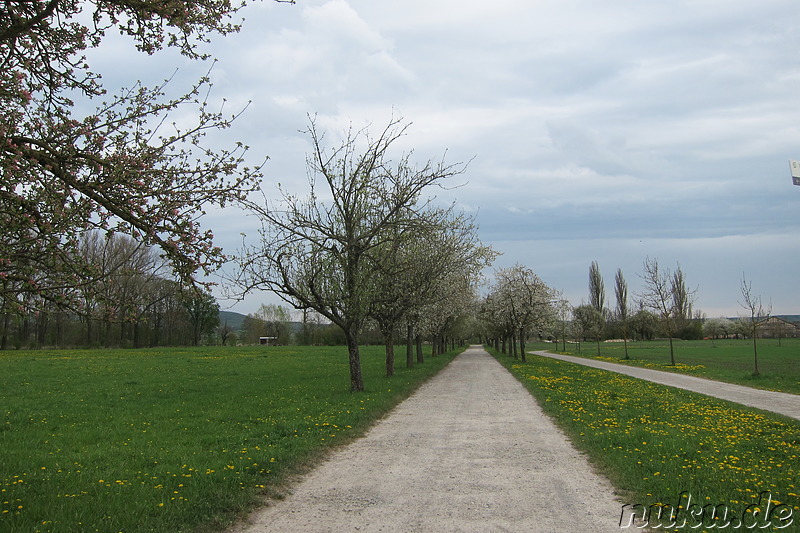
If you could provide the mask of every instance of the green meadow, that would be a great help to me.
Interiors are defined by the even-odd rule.
[[[0,352],[0,532],[178,532],[218,530],[267,497],[279,497],[288,476],[301,472],[322,458],[327,450],[357,436],[451,360],[456,352],[433,358],[411,369],[398,366],[396,376],[385,378],[383,347],[364,347],[362,357],[366,392],[350,393],[347,355],[344,347],[266,347],[262,346],[100,351],[45,351]]]
[[[649,522],[666,530],[688,518],[681,531],[714,531],[718,529],[800,531],[800,421],[689,392],[571,363],[530,355],[526,364],[492,350],[497,358],[529,389],[542,407],[622,494],[623,501],[631,506],[642,504],[637,509],[681,509],[677,522],[669,522],[667,510],[662,521]],[[686,512],[692,508],[700,518],[694,520]],[[710,365],[710,375],[716,375],[716,366]],[[629,512],[623,521],[626,525],[631,517]],[[765,519],[770,512],[772,521]]]
[[[344,347],[260,347],[0,352],[0,532],[206,532],[220,529],[268,497],[280,497],[289,478],[318,462],[328,450],[356,437],[452,359],[456,351],[408,369],[398,365],[396,376],[386,379],[382,347],[365,347],[362,354],[367,392],[350,394],[346,352]],[[755,524],[766,509],[766,492],[773,508],[792,511],[794,522],[783,531],[800,531],[800,421],[603,371],[534,356],[526,363],[495,353],[617,488],[630,505],[686,505],[689,494],[693,503],[717,506],[716,526],[739,516],[751,517],[741,527]],[[759,342],[762,376],[752,379],[752,343],[743,341],[698,341],[676,343],[677,368],[669,368],[666,342],[629,344],[631,363],[770,388],[796,391],[799,342],[785,339]],[[617,361],[622,357],[622,345],[602,343],[600,357]],[[583,356],[595,354],[595,344],[582,344]],[[527,349],[554,349],[554,344],[536,344]]]
[[[758,339],[759,376],[753,376],[754,364],[753,345],[752,340],[707,340],[691,341],[673,340],[676,366],[670,366],[669,345],[667,340],[628,343],[629,360],[624,360],[624,345],[619,342],[610,343],[600,342],[600,357],[597,356],[597,344],[592,342],[581,343],[579,352],[575,343],[568,343],[565,352],[562,344],[538,343],[526,345],[526,351],[543,350],[674,372],[678,372],[758,388],[800,394],[800,338],[785,339]]]

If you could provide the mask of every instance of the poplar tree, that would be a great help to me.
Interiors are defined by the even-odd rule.
[[[605,290],[603,278],[597,261],[592,261],[589,274],[589,285],[590,305],[598,312],[594,315],[597,322],[592,328],[596,335],[597,355],[600,355],[600,341],[603,334],[606,310],[605,309]]]
[[[629,314],[628,301],[628,287],[623,275],[622,271],[618,268],[616,272],[615,279],[616,313],[621,326],[621,330],[623,335],[624,351],[624,359],[629,359],[627,343]]]

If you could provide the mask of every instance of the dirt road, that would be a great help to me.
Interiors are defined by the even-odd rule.
[[[480,346],[472,346],[368,432],[365,437],[333,453],[329,459],[295,486],[291,495],[254,513],[231,533],[296,532],[518,532],[523,533],[572,531],[617,532],[622,502],[618,501],[610,484],[598,475],[545,415],[527,391]]]

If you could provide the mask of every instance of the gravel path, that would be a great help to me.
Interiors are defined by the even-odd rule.
[[[230,532],[235,533],[292,532],[523,532],[527,533],[565,531],[617,532],[622,502],[617,500],[612,486],[594,472],[583,455],[577,452],[518,381],[481,347],[473,345],[376,425],[364,437],[332,453],[329,459],[299,482],[286,499],[268,504]]]
[[[784,415],[796,419],[800,419],[800,395],[758,389],[691,376],[615,363],[539,351],[530,353],[543,356],[619,373],[642,379],[707,395]]]

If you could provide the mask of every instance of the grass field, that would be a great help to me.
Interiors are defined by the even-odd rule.
[[[495,356],[530,390],[544,410],[557,421],[573,441],[624,495],[625,503],[642,505],[636,512],[651,509],[650,526],[660,525],[662,529],[672,530],[666,510],[661,521],[652,519],[654,510],[682,506],[674,523],[688,519],[683,531],[715,531],[724,525],[733,530],[747,529],[774,530],[764,526],[790,525],[780,531],[800,531],[800,422],[705,396],[575,364],[530,355],[526,364],[495,352]],[[697,519],[687,513],[687,506],[699,504],[692,508]],[[713,509],[717,519],[710,518]]]
[[[566,354],[600,359],[608,361],[683,373],[758,388],[800,394],[800,339],[782,339],[780,343],[773,339],[759,339],[758,346],[760,376],[753,376],[754,362],[752,340],[730,340],[674,341],[675,367],[669,366],[669,341],[628,342],[629,360],[623,360],[624,348],[622,343],[600,343],[600,357],[598,357],[596,344],[591,342],[582,343],[580,353],[574,343],[568,343],[565,352],[562,344],[538,343],[526,345],[526,350],[549,350]]]
[[[213,531],[243,513],[265,495],[278,495],[286,476],[321,458],[325,449],[356,436],[452,359],[454,353],[431,359],[411,370],[398,367],[396,376],[386,379],[382,347],[366,347],[362,353],[366,393],[350,393],[346,348],[281,347],[215,348],[190,349],[0,352],[0,532],[151,532]]]

